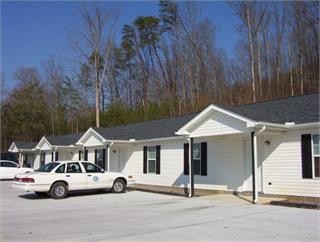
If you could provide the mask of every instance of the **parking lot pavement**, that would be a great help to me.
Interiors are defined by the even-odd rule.
[[[209,241],[234,240],[249,241],[319,241],[320,211],[316,210],[303,209],[266,205],[253,205],[241,199],[229,199],[217,196],[189,198],[134,191],[123,194],[117,194],[96,192],[83,194],[75,194],[63,200],[54,200],[50,198],[38,198],[34,194],[21,192],[11,188],[11,182],[1,180],[0,184],[1,194],[1,241],[122,241]]]

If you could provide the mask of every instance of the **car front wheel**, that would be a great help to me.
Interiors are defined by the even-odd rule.
[[[123,179],[116,179],[113,185],[112,190],[115,193],[124,193],[126,191],[126,187],[125,182]]]
[[[53,184],[50,190],[50,196],[55,199],[62,199],[66,197],[68,193],[68,189],[66,184],[62,182],[58,182]]]

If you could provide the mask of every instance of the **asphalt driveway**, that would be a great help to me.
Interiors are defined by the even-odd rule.
[[[215,196],[188,198],[135,191],[122,194],[117,194],[98,192],[82,194],[75,194],[63,200],[54,200],[50,198],[39,198],[31,193],[26,193],[12,189],[9,181],[0,181],[1,221],[0,241],[121,241],[219,241],[223,240],[262,241],[320,241],[320,214],[319,210],[314,210],[265,205],[253,205],[239,198],[227,198],[223,196]]]

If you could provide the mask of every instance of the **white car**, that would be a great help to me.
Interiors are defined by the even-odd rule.
[[[41,167],[37,171],[25,174],[17,174],[12,185],[13,187],[27,191],[34,192],[40,196],[48,194],[55,199],[61,199],[66,197],[69,191],[96,189],[112,189],[113,192],[118,193],[123,193],[128,185],[133,185],[134,181],[132,176],[128,176],[124,174],[116,172],[107,172],[98,166],[90,162],[84,161],[60,161],[48,163]]]
[[[0,160],[0,179],[14,179],[15,175],[19,173],[31,172],[34,170],[30,168],[25,168],[18,164],[12,161],[4,160]]]

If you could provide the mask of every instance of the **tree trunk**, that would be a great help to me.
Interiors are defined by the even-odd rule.
[[[248,33],[250,49],[250,57],[251,67],[252,83],[252,87],[253,101],[255,104],[256,100],[256,93],[255,78],[254,61],[254,52],[253,41],[252,30],[250,14],[249,8],[246,8],[246,16],[248,29]]]

